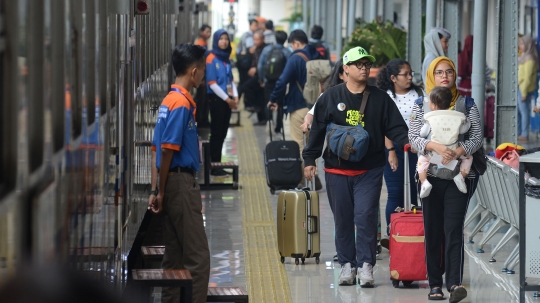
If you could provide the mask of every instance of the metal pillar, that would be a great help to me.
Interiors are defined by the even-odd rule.
[[[383,21],[389,21],[393,23],[394,21],[394,17],[393,19],[394,13],[394,1],[392,0],[386,0],[384,1],[383,2]]]
[[[322,1],[321,11],[322,11],[321,17],[322,21],[322,25],[324,29],[323,39],[328,43],[331,50],[335,50],[336,44],[336,30],[335,28],[340,21],[332,17],[336,15],[335,9],[336,11],[336,2],[340,2],[342,0],[335,0],[333,1]]]
[[[407,50],[407,60],[411,66],[411,70],[416,71],[416,73],[413,79],[414,83],[421,83],[422,79],[421,70],[422,72],[422,43],[423,39],[422,34],[422,23],[417,21],[422,19],[422,0],[409,0],[409,11],[408,9],[409,17],[408,21]]]
[[[457,57],[458,53],[457,50],[457,46],[459,38],[460,27],[459,14],[459,1],[453,1],[447,0],[443,2],[444,10],[444,14],[443,27],[447,29],[451,33],[452,37],[449,41],[449,45],[447,55],[456,65],[457,70]]]
[[[249,11],[248,12],[249,19],[253,19],[257,16],[260,16],[260,0],[249,0],[248,7]]]
[[[343,14],[343,1],[345,0],[337,0],[336,17],[336,29],[335,27],[336,33],[335,31],[336,37],[336,52],[338,57],[340,57],[341,56],[343,40],[343,34],[342,30],[343,24],[342,20]]]
[[[426,2],[426,23],[425,27],[427,33],[430,29],[436,26],[437,8],[437,1],[435,0],[429,0],[427,1]],[[411,19],[411,17],[408,18]],[[422,19],[417,19],[420,20]]]
[[[372,0],[364,0],[362,3],[362,11],[361,18],[365,20],[366,22],[370,22],[370,7],[371,3],[369,2]]]
[[[517,52],[518,38],[517,34],[518,30],[518,0],[498,0],[497,33],[497,50],[498,54],[496,62],[497,71],[496,86],[495,138],[494,146],[498,146],[501,142],[516,142],[517,138],[517,90],[518,86],[517,79]],[[525,271],[522,267],[520,270]]]
[[[323,26],[322,19],[321,21],[322,16],[321,9],[321,0],[314,0],[315,13],[314,16],[314,21],[312,25],[312,26],[316,24],[322,26]],[[308,36],[309,38],[309,34],[308,32]]]
[[[310,0],[309,3],[309,21],[310,19],[309,25],[306,30],[306,33],[308,33],[311,28],[315,23],[315,1],[317,0]]]
[[[378,3],[378,1],[376,0],[370,0],[369,9],[369,21],[372,22],[372,21],[377,19]]]
[[[347,12],[348,10],[348,16],[347,21],[348,19],[347,26],[347,35],[345,36],[349,37],[351,35],[355,28],[355,19],[356,13],[355,15],[356,9],[356,1],[354,0],[349,0],[348,3]]]
[[[302,0],[302,8],[303,24],[303,28],[305,32],[307,32],[309,27],[309,15],[308,17],[309,12],[308,10],[309,0]]]
[[[471,80],[472,82],[472,96],[475,100],[480,113],[480,118],[483,126],[484,120],[484,112],[485,88],[486,76],[485,72],[486,66],[485,56],[486,52],[487,13],[486,15],[487,7],[487,0],[475,0],[474,5],[474,32],[473,55],[473,68]]]

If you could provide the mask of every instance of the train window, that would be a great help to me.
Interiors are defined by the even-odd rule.
[[[107,77],[107,34],[107,0],[101,0],[99,3],[99,31],[98,33],[99,37],[98,54],[97,58],[99,59],[98,83],[99,87],[99,100],[100,114],[102,115],[107,112],[107,107],[106,103],[107,97],[107,84],[108,86]]]
[[[523,24],[524,34],[529,36],[536,37],[536,25],[537,27],[536,18],[537,14],[536,13],[536,8],[534,7],[529,6],[525,6],[524,13]]]
[[[56,152],[63,148],[65,135],[64,131],[65,123],[65,112],[64,114],[66,89],[65,80],[65,23],[65,7],[61,1],[52,1],[51,12],[51,67],[51,110],[52,132],[52,144],[53,152]]]
[[[82,131],[82,123],[83,73],[83,65],[84,67],[83,55],[85,44],[83,44],[83,12],[82,1],[76,0],[72,0],[70,3],[71,12],[69,13],[71,26],[69,35],[70,39],[70,43],[69,70],[69,96],[70,102],[66,101],[70,108],[71,122],[72,138],[76,138],[80,136]]]
[[[8,5],[6,1],[1,1],[0,5],[0,101],[0,140],[0,170],[0,196],[4,195],[15,187],[17,168],[17,140],[16,142],[17,134],[12,130],[17,128],[16,102],[6,102],[2,100],[16,100],[16,85],[12,82],[16,79],[17,61],[17,55],[13,48],[16,43],[8,43],[8,37],[14,38],[17,27],[16,14],[7,15],[8,7],[16,9],[17,5]],[[8,56],[8,47],[12,48]],[[8,30],[12,35],[8,36]]]
[[[96,2],[94,1],[86,1],[85,12],[86,19],[85,30],[86,35],[85,39],[86,43],[85,52],[85,61],[86,59],[85,68],[86,72],[84,81],[86,82],[85,86],[86,100],[86,107],[87,113],[86,117],[88,126],[92,124],[95,120],[95,111],[98,95],[96,95],[96,47],[97,49],[96,40],[96,8],[95,10]]]
[[[27,108],[27,133],[28,163],[29,171],[32,172],[39,168],[43,162],[44,140],[44,66],[44,56],[43,52],[44,46],[44,4],[41,0],[30,5],[26,6],[27,11],[26,20],[27,29],[25,33],[27,49],[26,49],[28,64],[26,83],[28,103],[26,104]]]

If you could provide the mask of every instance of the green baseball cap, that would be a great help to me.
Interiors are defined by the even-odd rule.
[[[358,46],[351,49],[344,54],[343,59],[343,64],[346,65],[353,62],[357,61],[363,58],[366,58],[373,63],[374,61],[375,63],[375,58],[368,53],[365,49],[359,46]]]

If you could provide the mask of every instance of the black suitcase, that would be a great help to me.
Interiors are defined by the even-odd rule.
[[[281,141],[272,141],[272,129],[271,124],[272,116],[268,116],[270,117],[268,121],[271,142],[267,143],[264,153],[265,168],[267,183],[270,189],[271,194],[274,194],[276,190],[284,190],[296,188],[302,180],[302,161],[300,155],[300,149],[298,144],[294,141],[285,141],[285,137],[283,127],[281,132],[283,140]]]

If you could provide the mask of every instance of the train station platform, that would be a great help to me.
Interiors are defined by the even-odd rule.
[[[267,127],[253,126],[245,111],[242,111],[242,126],[230,128],[223,151],[227,159],[238,161],[240,170],[240,190],[212,190],[202,191],[204,213],[211,256],[211,286],[240,286],[248,289],[250,302],[301,303],[334,302],[426,302],[429,289],[427,281],[414,282],[411,287],[405,288],[401,284],[399,289],[394,288],[390,279],[388,251],[384,248],[374,269],[375,289],[364,289],[356,286],[338,286],[339,264],[332,259],[335,253],[333,217],[327,201],[326,189],[320,190],[321,242],[321,263],[316,265],[315,259],[306,259],[305,264],[295,265],[294,260],[288,257],[282,265],[278,251],[275,215],[278,195],[271,195],[267,186],[263,161],[263,148],[269,140]],[[516,244],[517,240],[505,246],[497,255],[498,262],[490,263],[490,252],[503,234],[497,235],[484,246],[485,254],[476,253],[475,244],[465,244],[465,261],[464,284],[470,294],[463,302],[519,302],[519,271],[512,275],[501,271],[504,261]],[[381,213],[384,213],[387,198],[386,189],[383,185],[380,201]],[[532,134],[529,144],[538,146],[537,136]],[[538,302],[530,291],[526,302]],[[216,178],[212,181],[230,181],[230,177]],[[478,243],[482,237],[481,232],[474,237]],[[383,215],[382,226],[387,226]],[[486,146],[488,151],[494,147]],[[444,290],[447,299],[449,294]]]

